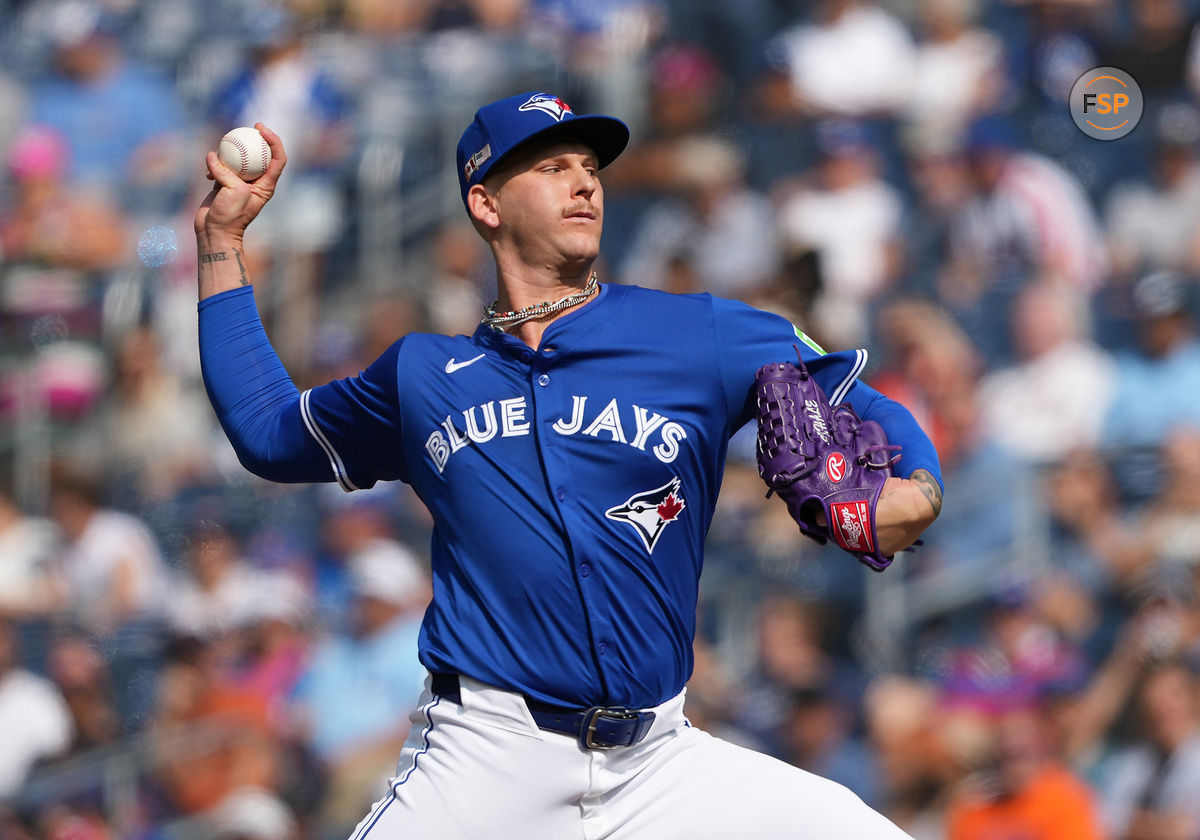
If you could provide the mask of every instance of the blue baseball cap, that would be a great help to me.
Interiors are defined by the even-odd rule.
[[[536,139],[562,138],[578,140],[587,145],[596,153],[601,169],[615,160],[627,145],[630,134],[628,127],[619,119],[601,115],[576,115],[568,104],[559,97],[543,92],[527,92],[491,103],[480,108],[458,142],[456,159],[462,197],[465,205],[470,186],[480,183],[492,168],[519,148]]]

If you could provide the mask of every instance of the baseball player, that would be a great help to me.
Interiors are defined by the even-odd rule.
[[[497,262],[498,295],[472,336],[407,335],[358,375],[298,393],[269,343],[259,320],[241,247],[246,227],[270,197],[287,159],[280,137],[260,125],[275,158],[261,178],[244,183],[210,152],[206,162],[215,185],[197,213],[200,349],[208,396],[244,466],[262,477],[279,482],[335,481],[348,492],[390,479],[410,483],[432,513],[433,596],[420,633],[419,657],[431,675],[393,778],[352,838],[641,838],[805,837],[902,838],[905,834],[841,786],[690,727],[684,715],[684,687],[690,675],[703,542],[716,504],[728,440],[756,415],[756,372],[766,364],[794,360],[828,397],[880,425],[904,457],[871,502],[873,554],[881,560],[910,545],[936,516],[942,494],[936,453],[907,410],[859,382],[864,352],[823,353],[786,319],[707,294],[682,296],[603,282],[594,270],[605,208],[600,171],[624,149],[630,133],[621,120],[574,113],[560,97],[531,91],[482,106],[458,143],[457,164],[464,207]]]

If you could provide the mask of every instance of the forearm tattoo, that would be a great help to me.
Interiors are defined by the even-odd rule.
[[[248,286],[250,282],[241,254],[235,248],[233,252],[238,263],[240,274],[240,281],[242,286]],[[940,503],[940,495],[939,497],[939,505]]]
[[[207,264],[229,260],[228,252],[222,251],[218,252],[199,254],[199,260],[200,264]],[[240,274],[240,282],[242,286],[247,286],[251,284],[240,252],[233,248],[233,254],[234,258],[237,262]]]
[[[942,500],[943,492],[938,483],[927,470],[918,469],[909,478],[916,482],[918,487],[930,503],[934,512],[935,517],[939,515],[942,507]]]

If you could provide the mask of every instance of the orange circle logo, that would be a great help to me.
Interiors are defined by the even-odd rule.
[[[1078,128],[1090,137],[1100,140],[1114,140],[1125,136],[1133,130],[1141,119],[1144,103],[1140,88],[1135,80],[1126,72],[1117,67],[1097,67],[1086,72],[1075,82],[1070,93],[1069,104],[1072,118]]]

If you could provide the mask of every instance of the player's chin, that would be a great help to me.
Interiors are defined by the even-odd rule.
[[[561,249],[563,254],[575,260],[588,260],[595,259],[599,254],[600,246],[599,228],[592,230],[569,231],[561,240]]]

